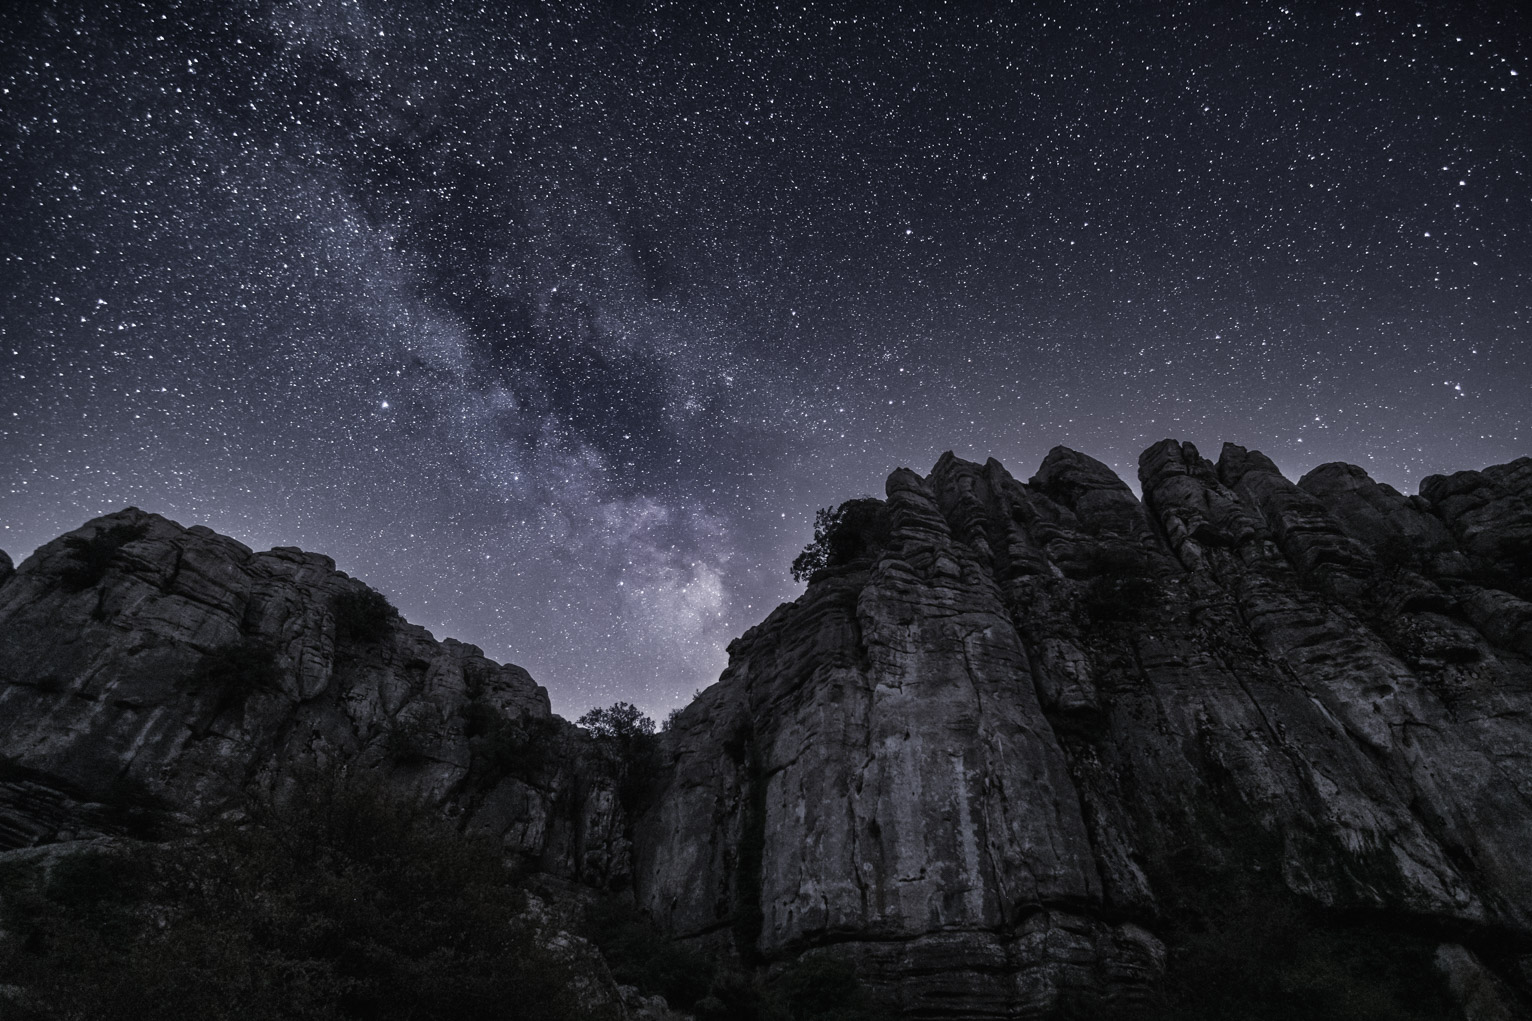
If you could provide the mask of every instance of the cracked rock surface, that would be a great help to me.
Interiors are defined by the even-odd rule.
[[[547,693],[520,667],[492,663],[471,645],[434,638],[387,608],[349,630],[337,606],[368,591],[324,556],[284,547],[257,554],[233,539],[131,508],[93,521],[41,548],[0,584],[0,849],[153,826],[204,819],[232,806],[247,783],[280,784],[292,771],[336,765],[373,770],[388,787],[436,802],[466,829],[498,836],[508,852],[550,872],[602,886],[626,878],[630,858],[611,778],[604,775],[582,732],[550,714]],[[531,734],[545,751],[518,769],[494,769],[484,753],[515,746]]]
[[[1141,498],[1097,460],[1060,447],[1023,483],[999,465],[944,456],[927,476],[902,468],[889,477],[877,529],[731,646],[729,667],[661,735],[663,767],[630,818],[613,765],[586,734],[550,714],[547,694],[524,672],[385,613],[354,619],[367,591],[323,556],[285,548],[257,554],[230,538],[131,509],[87,523],[15,566],[0,558],[0,850],[171,828],[227,812],[250,782],[273,787],[298,770],[341,764],[428,799],[466,830],[490,835],[529,866],[564,881],[631,892],[666,932],[766,970],[806,954],[848,960],[890,1013],[912,1018],[995,1019],[1148,1004],[1174,953],[1173,933],[1189,907],[1255,892],[1425,935],[1467,1017],[1518,1017],[1532,988],[1532,460],[1429,478],[1409,497],[1344,464],[1321,465],[1294,484],[1260,453],[1228,444],[1214,463],[1189,444],[1166,439],[1140,457]]]
[[[1026,484],[992,460],[980,466],[946,454],[927,477],[902,468],[886,484],[891,536],[878,551],[816,573],[806,592],[735,642],[725,675],[680,715],[670,735],[675,777],[638,830],[636,873],[642,901],[668,928],[769,960],[811,949],[853,960],[909,1017],[1036,1017],[1064,1002],[1131,1004],[1147,997],[1167,953],[1157,933],[1192,877],[1251,876],[1315,905],[1393,919],[1494,948],[1514,971],[1532,943],[1532,667],[1528,657],[1532,460],[1429,480],[1409,499],[1350,465],[1324,465],[1294,485],[1262,454],[1229,445],[1215,464],[1184,443],[1162,441],[1141,457],[1142,501],[1102,463],[1058,447]]]

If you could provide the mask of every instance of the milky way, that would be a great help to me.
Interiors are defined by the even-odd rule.
[[[0,30],[0,545],[18,557],[90,517],[131,504],[266,546],[320,550],[391,597],[410,619],[529,668],[566,716],[622,697],[659,715],[717,677],[727,641],[799,591],[787,572],[820,507],[880,490],[894,466],[927,471],[943,450],[1000,460],[1023,479],[1056,443],[1094,454],[1132,482],[1139,450],[1164,436],[1259,447],[1291,474],[1344,459],[1409,492],[1424,474],[1499,463],[1532,451],[1532,26],[1515,5],[1146,4],[1064,5],[740,5],[704,15],[691,3],[450,5],[296,4],[24,4]]]

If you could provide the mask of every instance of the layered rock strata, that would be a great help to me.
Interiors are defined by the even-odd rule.
[[[1531,551],[1532,461],[1426,481],[1422,497],[1406,498],[1348,465],[1324,465],[1293,485],[1262,455],[1229,445],[1214,465],[1188,444],[1164,441],[1143,454],[1141,501],[1099,461],[1058,447],[1025,485],[992,460],[982,466],[945,455],[927,478],[902,468],[887,480],[888,540],[877,551],[815,574],[806,593],[734,642],[725,675],[680,715],[671,734],[675,779],[640,827],[636,872],[644,905],[671,930],[767,961],[808,951],[851,959],[907,1017],[1026,1018],[1067,1006],[1130,1008],[1148,999],[1166,954],[1158,931],[1201,887],[1265,886],[1316,905],[1424,926],[1449,941],[1467,941],[1512,970],[1532,946],[1532,679],[1526,558]]]
[[[1214,464],[1188,444],[1163,441],[1140,459],[1141,500],[1099,461],[1057,447],[1030,481],[946,455],[928,476],[896,470],[845,559],[813,575],[806,592],[733,643],[725,675],[682,712],[664,737],[665,765],[655,787],[636,799],[585,733],[550,715],[546,693],[523,672],[405,623],[324,557],[286,548],[256,554],[233,540],[132,510],[95,520],[0,575],[0,849],[110,833],[151,836],[234,809],[242,790],[313,768],[365,770],[391,788],[426,796],[466,829],[495,836],[513,856],[562,880],[633,892],[654,920],[675,936],[764,969],[805,954],[850,960],[892,1016],[988,1019],[1137,1008],[1153,999],[1176,927],[1212,902],[1281,898],[1427,935],[1470,1016],[1518,1016],[1532,973],[1532,458],[1428,480],[1409,498],[1348,465],[1323,465],[1293,484],[1262,454],[1228,445]]]
[[[104,833],[152,834],[231,809],[251,782],[274,787],[300,769],[366,769],[387,788],[428,798],[470,830],[496,835],[510,852],[549,872],[597,885],[625,883],[631,860],[613,778],[582,732],[551,715],[547,695],[521,668],[494,664],[471,645],[433,638],[323,556],[285,547],[259,553],[203,527],[184,528],[159,516],[130,509],[97,520],[42,547],[0,585],[0,850]]]

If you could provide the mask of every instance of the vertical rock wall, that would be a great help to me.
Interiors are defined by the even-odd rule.
[[[875,554],[816,573],[805,594],[735,642],[724,677],[682,713],[671,736],[675,780],[639,829],[636,873],[643,902],[670,929],[768,961],[808,950],[853,959],[909,1017],[1027,1017],[1070,1003],[1130,1005],[1147,994],[1164,963],[1157,928],[1203,882],[1273,887],[1337,909],[1406,918],[1446,933],[1522,947],[1532,940],[1532,682],[1525,559],[1531,549],[1532,461],[1425,482],[1425,497],[1405,498],[1350,466],[1326,465],[1293,485],[1262,455],[1229,445],[1214,465],[1188,444],[1164,441],[1141,458],[1142,501],[1098,461],[1059,447],[1025,485],[993,461],[981,466],[946,455],[927,478],[901,468],[887,482],[891,539]]]

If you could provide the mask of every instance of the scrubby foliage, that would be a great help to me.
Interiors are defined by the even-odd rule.
[[[1169,949],[1162,1001],[1156,1008],[1131,1014],[1140,1021],[1281,1021],[1300,1017],[1310,1021],[1442,1021],[1462,1018],[1432,960],[1439,940],[1376,915],[1340,913],[1335,907],[1322,908],[1294,895],[1280,878],[1284,849],[1283,839],[1255,825],[1231,828],[1209,823],[1204,832],[1219,834],[1220,848],[1189,848],[1176,860],[1157,864],[1151,878],[1168,911],[1156,929]],[[1357,856],[1348,867],[1386,889],[1403,881],[1391,855]]]
[[[795,581],[806,581],[815,572],[824,568],[844,565],[874,554],[887,546],[892,528],[892,518],[885,502],[874,498],[867,497],[848,500],[835,509],[822,508],[816,513],[814,538],[795,559],[790,570]]]
[[[390,625],[398,616],[398,611],[385,596],[373,589],[363,586],[358,588],[346,589],[335,596],[332,603],[338,638],[345,642],[363,642],[379,640],[387,635]]]
[[[418,764],[429,760],[435,743],[437,731],[426,718],[418,715],[406,715],[402,713],[389,723],[385,736],[385,750],[392,759],[402,764]]]
[[[1359,919],[1348,924],[1316,915],[1289,898],[1273,898],[1247,902],[1208,918],[1203,924],[1168,934],[1170,950],[1166,979],[1166,1002],[1158,1012],[1139,1015],[1149,1021],[1221,1021],[1235,1017],[1252,1021],[1280,1021],[1300,1017],[1313,1021],[1439,1021],[1461,1017],[1432,961],[1436,940]]]
[[[686,1011],[701,1021],[871,1021],[882,1016],[872,1011],[865,991],[852,968],[840,962],[819,958],[796,961],[768,977],[750,974],[720,962],[718,956],[667,938],[632,906],[606,901],[593,909],[587,921],[586,936],[600,948],[617,981],[634,985],[648,993],[661,993],[673,1008]]]
[[[588,730],[598,738],[613,740],[626,748],[655,733],[655,723],[637,707],[627,702],[618,702],[609,707],[592,709],[579,718],[578,725]]]
[[[244,820],[181,844],[103,848],[0,865],[0,1017],[22,1021],[276,1021],[280,1019],[458,1021],[568,1021],[589,1018],[574,992],[584,979],[567,960],[548,950],[530,928],[520,877],[503,864],[497,849],[452,831],[429,805],[387,796],[368,782],[333,773],[307,776],[283,797],[257,796],[247,801]],[[752,973],[725,962],[719,955],[666,938],[628,900],[596,900],[581,931],[599,947],[617,980],[660,995],[701,1021],[872,1021],[876,1016],[853,970],[837,961],[811,959]]]
[[[714,976],[709,993],[692,1007],[698,1021],[882,1021],[888,1014],[874,1011],[853,969],[840,962],[822,958],[812,958],[794,962],[768,978],[723,968]]]
[[[64,539],[74,562],[65,567],[60,576],[64,585],[72,591],[81,591],[100,582],[121,549],[129,543],[142,537],[148,532],[146,525],[125,523],[98,530],[87,540],[72,535]]]
[[[611,757],[617,772],[619,800],[630,813],[636,813],[648,806],[660,771],[660,756],[654,721],[635,706],[625,702],[618,702],[609,707],[593,709],[581,716],[577,724],[590,731]]]
[[[62,857],[51,869],[13,863],[0,878],[0,976],[0,1015],[31,1021],[73,1020],[258,1021],[298,1018],[383,1021],[505,1018],[508,1004],[527,1021],[570,1021],[579,1015],[571,999],[570,967],[545,951],[524,922],[524,896],[494,850],[449,831],[429,808],[384,797],[364,783],[336,775],[308,779],[286,798],[254,800],[246,825],[226,827],[200,842]]]
[[[613,899],[593,904],[585,920],[583,934],[599,948],[618,982],[637,986],[647,993],[663,995],[672,1008],[688,1010],[708,993],[718,965],[714,957],[669,939],[630,903]]]
[[[551,718],[509,718],[497,709],[481,702],[470,702],[464,712],[471,755],[471,781],[483,787],[489,787],[507,777],[527,781],[534,779],[545,767],[558,724]]]
[[[779,1016],[792,1021],[870,1021],[882,1015],[874,1014],[855,971],[845,963],[825,958],[811,958],[797,962],[784,971],[770,984],[769,991],[778,1004]]]

